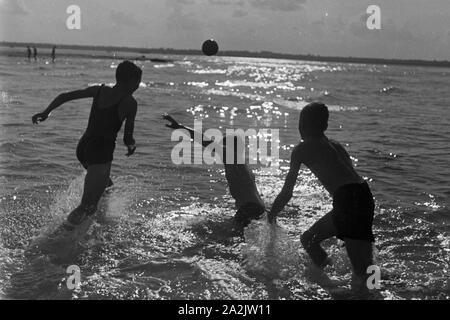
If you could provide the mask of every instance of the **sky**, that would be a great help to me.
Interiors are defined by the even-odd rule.
[[[151,48],[199,49],[204,40],[214,38],[222,50],[270,51],[283,53],[406,59],[450,60],[450,0],[126,0],[0,0],[0,40],[5,41],[92,45],[112,45]],[[65,26],[69,15],[66,10],[69,5],[78,5],[81,10],[81,30],[70,30]],[[369,5],[379,5],[381,14],[381,30],[368,30],[366,23],[369,16],[366,11]]]

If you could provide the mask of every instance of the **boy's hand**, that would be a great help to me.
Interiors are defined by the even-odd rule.
[[[174,129],[178,129],[183,127],[174,119],[168,114],[164,114],[162,118],[170,122],[170,124],[166,124],[166,128],[167,127]]]
[[[127,152],[126,156],[128,157],[134,154],[135,150],[136,150],[136,146],[134,145],[127,145],[128,152]]]
[[[32,117],[32,120],[33,124],[37,124],[44,121],[48,118],[49,114],[45,112],[40,113],[36,114]]]

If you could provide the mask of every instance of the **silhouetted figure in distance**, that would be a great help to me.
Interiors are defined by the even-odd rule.
[[[56,54],[56,46],[53,46],[51,55],[52,61],[53,64],[55,62]]]

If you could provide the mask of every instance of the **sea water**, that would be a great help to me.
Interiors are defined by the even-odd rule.
[[[260,165],[252,166],[262,198],[269,208],[280,190],[289,167],[290,152],[299,141],[298,116],[302,107],[312,101],[322,101],[330,107],[328,135],[345,145],[357,170],[368,182],[376,199],[375,232],[377,253],[376,262],[381,270],[381,297],[387,299],[449,299],[450,210],[450,183],[449,69],[405,66],[350,64],[267,59],[186,56],[170,56],[174,64],[136,62],[144,69],[142,83],[135,96],[139,104],[135,130],[137,153],[128,159],[119,134],[112,171],[115,188],[100,202],[98,215],[83,235],[44,251],[38,244],[50,239],[69,212],[79,204],[85,172],[75,158],[75,147],[86,126],[91,103],[89,99],[68,103],[56,110],[46,122],[32,126],[31,116],[43,110],[59,93],[102,83],[112,84],[118,60],[61,57],[54,65],[45,61],[29,62],[17,57],[0,57],[0,171],[0,294],[3,298],[92,299],[279,299],[333,299],[333,294],[308,280],[304,273],[310,262],[300,244],[300,234],[331,209],[331,198],[308,169],[302,166],[292,200],[279,217],[277,227],[269,226],[264,220],[252,222],[242,233],[233,231],[230,220],[235,212],[234,204],[228,193],[223,167],[219,165],[174,165],[170,156],[174,143],[160,115],[167,112],[182,123],[192,127],[194,119],[203,120],[203,128],[279,129],[281,162],[277,170],[267,171]],[[323,244],[335,263],[326,269],[330,276],[347,282],[351,276],[351,267],[341,243],[332,238]],[[66,271],[71,264],[81,269],[81,282],[77,290],[69,290],[66,283],[70,275]]]

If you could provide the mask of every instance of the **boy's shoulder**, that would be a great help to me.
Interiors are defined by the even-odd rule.
[[[328,137],[327,136],[323,136],[325,137],[317,140],[314,139],[306,141],[302,141],[295,147],[301,150],[313,149],[317,147],[319,145],[323,145],[324,142],[328,142],[336,146],[341,146],[342,148],[342,144],[336,140]]]
[[[301,154],[302,153],[306,152],[312,148],[314,147],[314,143],[309,141],[305,141],[301,140],[293,149],[293,153]]]
[[[292,157],[297,160],[301,161],[306,159],[308,158],[313,154],[315,154],[315,151],[323,147],[323,144],[324,140],[309,140],[305,141],[302,141],[297,144],[294,148],[292,152]],[[325,137],[326,141],[327,141],[332,145],[340,149],[344,149],[345,150],[339,142],[335,140]]]
[[[307,151],[309,148],[308,143],[301,141],[293,148],[291,155],[291,160],[298,161],[302,162],[302,160],[305,156],[306,153],[307,155]]]
[[[328,141],[333,144],[341,145],[336,139],[328,138],[327,136]]]
[[[338,148],[343,149],[345,150],[344,146],[338,141],[337,140],[328,138],[329,143],[333,145],[333,146]]]

